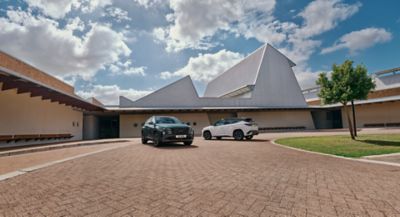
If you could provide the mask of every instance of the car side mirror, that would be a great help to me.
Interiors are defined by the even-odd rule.
[[[153,122],[151,122],[147,123],[150,125],[155,125],[153,126],[157,125]]]

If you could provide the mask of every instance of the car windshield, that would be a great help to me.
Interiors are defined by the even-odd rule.
[[[177,124],[182,123],[181,121],[176,118],[172,117],[156,117],[156,124]]]

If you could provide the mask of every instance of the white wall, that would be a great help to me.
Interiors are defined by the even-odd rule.
[[[71,134],[75,137],[66,140],[82,140],[83,113],[78,111],[69,106],[61,105],[57,102],[50,102],[50,100],[42,100],[41,97],[30,97],[30,93],[17,94],[16,89],[11,89],[13,90],[0,91],[0,135],[33,134]],[[14,144],[13,142],[9,143],[4,142],[0,142],[0,146],[11,146],[27,144],[42,143],[61,141],[66,141],[64,140],[44,140],[40,141],[30,141],[28,142],[20,141]],[[75,126],[73,126],[73,122],[75,122]]]

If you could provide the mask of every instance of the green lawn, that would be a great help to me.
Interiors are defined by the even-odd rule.
[[[339,136],[329,136],[307,137],[286,138],[282,139],[278,139],[276,142],[283,145],[306,150],[323,153],[355,158],[364,156],[373,155],[386,154],[391,153],[400,152],[400,135],[396,134],[383,134],[381,135],[360,135],[355,142],[353,139],[352,141],[349,135]]]

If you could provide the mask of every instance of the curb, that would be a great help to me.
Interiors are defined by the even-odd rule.
[[[53,145],[55,146],[50,145],[39,147],[28,149],[30,148],[19,150],[15,150],[0,152],[0,157],[2,157],[18,155],[30,153],[45,151],[60,149],[76,147],[82,146],[97,145],[111,143],[117,143],[128,142],[131,140],[116,140],[115,141],[111,141],[91,142],[81,142],[74,144],[69,144],[71,145],[66,144],[62,145]]]
[[[330,154],[315,152],[301,149],[283,145],[275,142],[278,139],[275,139],[271,141],[271,144],[281,147],[297,151],[312,154],[325,156],[335,158],[353,161],[366,163],[377,164],[383,165],[400,167],[400,163],[394,163],[382,161],[372,160],[367,159],[363,158],[363,159],[352,158],[334,155]]]
[[[11,172],[0,175],[0,181],[2,181],[21,175],[38,170],[44,168],[52,166],[56,164],[62,163],[68,161],[73,160],[92,155],[107,151],[125,147],[132,144],[128,143],[130,144],[125,144],[119,145],[121,146],[107,148],[88,153],[78,155],[71,157],[66,158],[59,160],[54,161],[38,165],[26,168],[20,169],[16,171]]]

